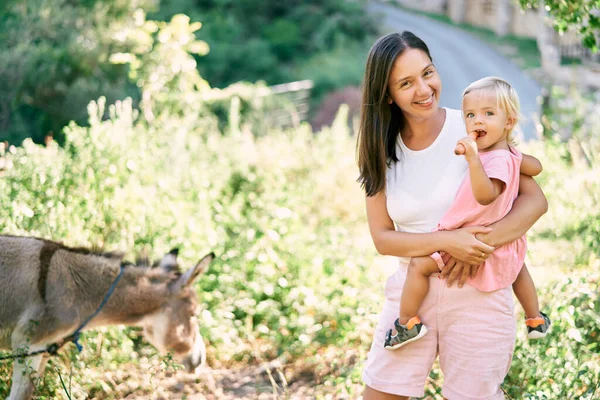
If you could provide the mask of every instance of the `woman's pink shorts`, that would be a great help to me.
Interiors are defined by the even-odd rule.
[[[365,384],[375,390],[391,394],[414,397],[424,397],[424,388],[433,363],[438,354],[444,377],[442,395],[449,400],[497,400],[504,399],[500,386],[509,370],[514,349],[516,331],[511,287],[491,292],[481,292],[467,284],[460,288],[455,284],[448,289],[446,281],[434,276],[430,277],[429,291],[417,315],[429,330],[424,337],[397,350],[388,350],[383,347],[385,334],[392,326],[399,313],[399,303],[406,275],[407,265],[401,263],[399,268],[387,281],[385,289],[385,303],[374,336],[374,340],[367,359],[363,377]]]

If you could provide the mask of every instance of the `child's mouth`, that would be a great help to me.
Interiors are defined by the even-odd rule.
[[[485,136],[487,133],[486,131],[478,129],[479,130],[475,130],[475,132],[477,135],[477,139]]]

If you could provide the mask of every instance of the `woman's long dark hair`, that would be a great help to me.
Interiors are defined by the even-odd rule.
[[[394,102],[388,104],[388,83],[391,71],[396,60],[406,49],[419,49],[426,53],[431,61],[431,56],[427,45],[411,32],[405,31],[401,33],[392,33],[379,38],[371,48],[368,56],[363,83],[360,126],[357,142],[357,156],[360,175],[358,180],[368,196],[374,196],[385,188],[386,171],[390,163],[399,161],[396,151],[396,145],[399,133],[403,127],[404,119],[402,112]]]

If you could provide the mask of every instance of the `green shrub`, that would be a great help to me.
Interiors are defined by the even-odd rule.
[[[0,229],[5,233],[47,237],[71,244],[126,250],[128,259],[149,246],[156,257],[176,245],[182,247],[181,258],[188,264],[211,249],[219,256],[197,286],[203,308],[200,327],[209,348],[209,362],[216,367],[279,357],[290,360],[315,354],[324,346],[359,344],[364,334],[354,328],[364,320],[375,300],[358,296],[369,285],[367,278],[373,254],[370,244],[362,242],[363,198],[355,181],[354,144],[344,120],[348,118],[343,111],[332,129],[315,136],[307,125],[291,131],[272,131],[258,138],[245,128],[233,135],[221,135],[213,118],[188,122],[163,112],[151,127],[140,118],[129,100],[105,108],[104,100],[90,104],[90,127],[71,124],[65,132],[64,148],[52,143],[47,149],[26,140],[22,146],[2,155],[14,165],[3,172],[0,188],[6,199],[0,206]],[[141,359],[160,360],[153,349],[141,344],[134,330],[111,328],[85,334],[83,353],[64,352],[62,370],[70,364],[84,373],[73,376],[74,394],[93,393],[98,397],[109,398],[118,390],[98,376],[135,367]],[[47,378],[55,383],[40,385],[38,394],[53,397],[58,389],[56,372],[50,369]],[[0,397],[6,395],[10,364],[0,364]],[[111,117],[102,121],[104,113]]]
[[[545,216],[537,229],[541,236],[548,238],[556,238],[571,241],[573,245],[582,247],[577,256],[576,263],[587,264],[590,257],[600,255],[600,212],[597,206],[600,201],[600,136],[596,128],[600,123],[600,97],[591,95],[585,95],[573,89],[568,91],[554,86],[545,109],[543,120],[545,131],[545,142],[534,145],[533,149],[542,160],[545,170],[541,178],[545,193],[550,203],[549,214]]]
[[[314,104],[318,104],[324,95],[334,90],[348,86],[360,86],[363,78],[366,59],[372,41],[358,42],[349,42],[340,38],[334,47],[330,52],[317,55],[298,64],[293,70],[293,75],[295,79],[310,79],[315,83],[311,95]]]
[[[562,278],[542,291],[541,302],[547,305],[548,313],[553,322],[551,334],[542,340],[528,342],[523,334],[518,335],[517,345],[510,372],[504,384],[505,391],[514,399],[596,399],[600,394],[600,294],[598,290],[600,283],[600,275],[598,271],[600,260],[594,264],[594,272],[590,273],[573,272],[571,277]]]

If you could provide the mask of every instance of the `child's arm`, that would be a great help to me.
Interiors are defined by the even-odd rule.
[[[502,192],[505,186],[504,182],[497,179],[490,179],[487,175],[481,162],[478,156],[467,160],[469,167],[469,173],[473,194],[478,203],[482,205],[488,205],[494,201]]]
[[[520,173],[525,175],[532,176],[536,176],[542,172],[542,165],[540,161],[536,158],[532,156],[523,154],[523,156],[520,168]]]
[[[487,175],[479,157],[477,146],[474,139],[469,136],[459,140],[457,146],[457,150],[461,144],[464,148],[464,154],[469,166],[469,173],[473,194],[478,203],[482,205],[488,205],[494,201],[502,192],[505,186],[504,182],[497,179],[490,179]]]

